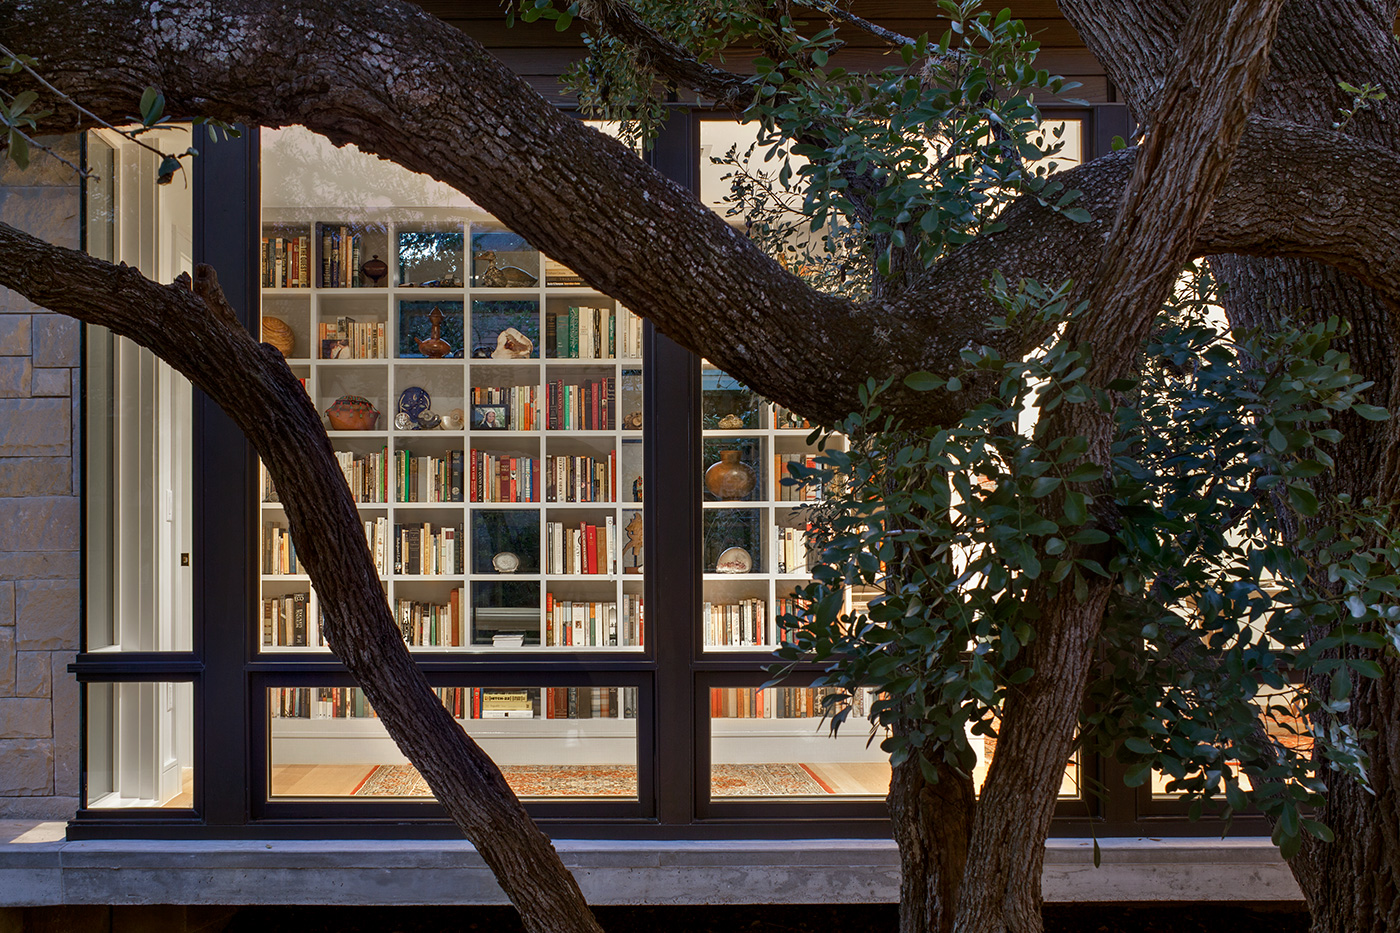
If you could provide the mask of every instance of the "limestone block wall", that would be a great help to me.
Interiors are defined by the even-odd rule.
[[[77,807],[79,772],[79,693],[74,677],[65,670],[79,646],[80,594],[80,327],[74,320],[51,313],[0,287],[0,818],[68,818]],[[73,170],[49,156],[38,154],[24,172],[7,161],[0,170],[0,220],[65,247],[80,247],[80,186]],[[56,143],[67,159],[78,164],[78,144],[76,138]]]

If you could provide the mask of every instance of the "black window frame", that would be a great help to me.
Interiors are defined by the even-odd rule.
[[[525,806],[550,832],[579,837],[888,837],[885,803],[879,798],[711,800],[707,791],[710,741],[708,692],[711,686],[758,686],[771,656],[761,650],[737,655],[704,653],[700,621],[701,585],[700,359],[646,325],[645,332],[644,470],[649,482],[643,508],[647,525],[644,584],[650,633],[642,655],[607,657],[518,654],[419,656],[419,663],[434,686],[638,686],[638,800],[530,801]],[[258,515],[256,455],[237,427],[198,390],[193,405],[195,574],[193,650],[179,653],[81,652],[70,668],[80,682],[190,680],[194,685],[194,802],[189,810],[81,808],[69,824],[69,838],[154,837],[453,837],[458,833],[435,801],[337,800],[269,798],[267,686],[353,686],[342,664],[332,656],[259,654],[256,633]],[[257,254],[260,237],[259,131],[251,129],[234,139],[203,145],[193,167],[195,262],[211,264],[242,323],[256,332],[260,308]],[[1057,804],[1054,834],[1132,835],[1141,833],[1196,834],[1175,807],[1126,788],[1102,799],[1089,795]],[[696,112],[674,114],[645,158],[662,173],[698,193],[700,121],[727,117]],[[1113,137],[1130,133],[1122,105],[1048,106],[1046,116],[1083,120],[1084,161],[1109,151]],[[1082,773],[1108,787],[1121,788],[1122,767],[1085,755]],[[86,735],[86,695],[81,726]]]

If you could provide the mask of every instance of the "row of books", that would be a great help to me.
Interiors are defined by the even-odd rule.
[[[395,574],[435,576],[461,574],[466,568],[463,526],[438,526],[426,523],[395,524],[393,531],[393,557]]]
[[[644,605],[642,597],[628,594],[624,597],[621,616],[616,602],[562,600],[547,592],[545,612],[545,646],[566,647],[638,646],[644,643]]]
[[[549,719],[636,718],[638,687],[561,687],[557,688],[543,688],[545,704],[544,716]]]
[[[302,592],[262,600],[262,643],[264,647],[319,647],[324,645],[317,619],[309,610],[309,593]]]
[[[361,503],[381,503],[387,500],[387,465],[388,453],[387,447],[378,452],[359,454],[348,451],[336,451],[335,455],[352,494],[353,501]]]
[[[618,312],[610,307],[571,306],[565,311],[546,311],[544,344],[548,357],[558,359],[613,359],[618,357],[632,359],[641,358],[641,319],[625,308]]]
[[[321,322],[318,329],[319,340],[317,345],[320,359],[387,359],[390,355],[390,346],[386,334],[386,324],[380,321],[358,322],[351,318],[343,317],[334,322]]]
[[[837,688],[789,687],[773,688],[711,688],[711,718],[819,718],[830,709],[825,704],[825,698],[838,696]],[[860,689],[855,691],[850,701],[852,707],[851,718],[857,720],[865,718],[871,701],[870,690]],[[830,707],[831,712],[840,707]]]
[[[779,643],[787,643],[794,640],[796,629],[793,623],[793,617],[806,617],[806,609],[794,598],[790,596],[777,598],[775,618],[777,626]]]
[[[364,285],[360,269],[362,263],[361,248],[361,235],[344,225],[317,223],[316,234],[321,243],[321,263],[320,288],[360,287]]]
[[[441,704],[458,719],[529,718],[565,719],[616,718],[635,718],[637,714],[638,687],[569,687],[523,688],[439,687],[433,690]],[[359,687],[277,687],[270,689],[270,713],[273,718],[331,719],[346,718],[379,718]]]
[[[575,503],[606,502],[616,501],[616,450],[609,452],[606,459],[587,456],[550,455],[546,457],[546,501]]]
[[[394,613],[405,641],[409,646],[454,647],[466,645],[470,639],[464,638],[462,619],[462,607],[468,602],[463,588],[452,589],[447,604],[403,599],[396,600]]]
[[[812,467],[816,466],[815,458],[806,454],[775,454],[776,501],[819,501],[822,497],[822,489],[818,486],[789,484],[782,481],[791,476],[787,468],[790,463]]]
[[[777,530],[777,549],[776,553],[778,574],[805,574],[807,570],[807,530],[798,528],[779,526]]]
[[[297,557],[296,551],[288,528],[274,524],[266,524],[264,528],[263,542],[262,573],[270,575],[290,575],[301,574],[305,572]]]
[[[365,539],[376,568],[381,577],[387,576],[389,568],[389,541],[390,529],[387,516],[364,520]]]
[[[396,502],[463,502],[463,479],[465,459],[464,450],[453,450],[446,452],[446,456],[414,456],[410,451],[402,450],[394,453],[394,483]]]
[[[616,382],[614,377],[604,377],[577,385],[565,384],[561,379],[547,384],[547,400],[546,428],[553,430],[612,430],[614,421]]]
[[[274,718],[296,718],[311,719],[334,718],[378,718],[376,714],[366,699],[361,689],[356,687],[270,687],[270,715]]]
[[[260,282],[262,288],[310,288],[310,270],[309,239],[305,235],[292,237],[284,236],[266,236],[261,238],[260,269]]]
[[[614,517],[608,514],[603,525],[580,523],[578,527],[567,527],[561,522],[546,522],[546,574],[583,574],[590,575],[616,573],[616,530]]]
[[[537,502],[540,476],[540,462],[538,458],[489,453],[484,451],[472,450],[470,460],[470,478],[471,502]]]
[[[507,410],[507,419],[504,427],[518,431],[531,431],[539,429],[537,397],[539,389],[535,386],[511,386],[507,387],[472,387],[470,401],[472,405],[506,406]],[[474,418],[472,428],[479,427]]]
[[[767,603],[765,599],[747,598],[734,603],[717,603],[705,601],[702,606],[702,624],[706,646],[757,646],[770,644],[767,622]]]

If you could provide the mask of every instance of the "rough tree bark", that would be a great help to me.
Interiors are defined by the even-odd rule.
[[[1400,190],[1400,150],[1388,133],[1398,119],[1391,102],[1360,115],[1344,135],[1324,123],[1345,98],[1325,95],[1343,66],[1354,84],[1396,73],[1389,33],[1394,3],[1293,0],[1280,23],[1272,73],[1242,137],[1222,131],[1233,116],[1218,92],[1221,80],[1250,97],[1261,47],[1277,4],[1249,0],[1234,9],[1247,16],[1221,37],[1237,54],[1227,59],[1187,17],[1224,14],[1222,3],[1060,0],[1143,121],[1154,126],[1153,145],[1170,145],[1173,113],[1217,144],[1151,161],[1131,148],[1082,167],[1064,180],[1082,191],[1094,221],[1075,225],[1027,200],[1005,213],[1006,229],[960,250],[901,294],[861,305],[817,294],[780,269],[688,195],[599,135],[554,111],[475,43],[408,4],[310,0],[292,13],[270,0],[232,0],[214,6],[189,0],[125,0],[38,4],[0,0],[0,31],[17,51],[42,55],[45,74],[62,90],[114,121],[133,111],[144,86],[161,86],[171,112],[274,126],[301,124],[438,178],[464,191],[598,287],[774,399],[821,421],[852,410],[860,382],[919,369],[950,373],[968,342],[991,344],[1009,356],[1028,350],[1043,334],[987,331],[991,307],[978,284],[998,269],[1010,279],[1094,282],[1095,344],[1130,353],[1162,264],[1194,255],[1225,253],[1311,258],[1345,271],[1377,292],[1370,314],[1400,298]],[[1009,709],[993,770],[969,837],[956,921],[960,930],[1036,930],[1043,839],[1082,690],[1079,662],[1098,623],[1092,597],[1088,605],[1048,607],[1060,613],[1036,644],[1037,700]],[[323,517],[288,509],[311,572],[349,573],[336,605],[345,615],[331,640],[366,686],[376,677],[365,652],[401,653],[390,668],[405,686],[421,680],[386,620],[365,608],[383,600],[356,557],[304,546],[305,530],[330,531]],[[489,834],[519,831],[516,809],[470,802],[472,784],[500,788],[499,775],[464,746],[424,758],[429,784],[467,798],[453,816]],[[1357,820],[1366,840],[1335,875],[1330,890],[1393,842],[1376,822],[1395,818],[1344,792],[1338,815]],[[43,276],[43,263],[17,264],[19,240],[4,283],[57,310],[82,311],[70,287]],[[893,398],[890,405],[914,423],[955,419],[977,396],[971,385],[959,400],[933,392]],[[1184,45],[1188,67],[1224,69],[1225,76],[1167,88]],[[395,714],[441,718],[441,707],[415,686]],[[42,129],[62,132],[82,125],[61,104]],[[1006,835],[1032,793],[1031,833]],[[918,786],[897,780],[902,800],[927,802]],[[1125,264],[1142,260],[1154,273],[1140,283]],[[583,923],[571,898],[548,907]],[[1090,421],[1065,427],[1096,438],[1103,424]],[[1178,188],[1194,164],[1203,188]],[[1296,89],[1311,88],[1306,107],[1294,111]],[[1238,143],[1231,176],[1217,173]],[[1156,249],[1143,231],[1158,231],[1166,250]],[[460,774],[432,756],[457,756]],[[0,85],[18,91],[26,79],[14,75]],[[548,854],[532,841],[526,848],[544,864]],[[1118,214],[1126,189],[1135,207]],[[1042,734],[1048,704],[1054,733]],[[1394,705],[1394,691],[1371,698]]]
[[[1224,183],[1256,95],[1266,73],[1282,0],[1207,0],[1196,7],[1123,201],[1107,247],[1087,292],[1088,312],[1066,330],[1067,340],[1093,345],[1086,383],[1101,389],[1129,372],[1139,346],[1168,296]],[[979,803],[954,928],[961,933],[1029,932],[1041,930],[1040,884],[1045,842],[1095,654],[1099,626],[1112,586],[1109,580],[1093,579],[1081,600],[1070,587],[1039,586],[1027,599],[1044,599],[1026,659],[1035,674],[1007,699],[993,761]],[[1088,461],[1108,467],[1113,429],[1112,414],[1086,404],[1059,406],[1050,416],[1050,436],[1084,436],[1089,442]]]
[[[1363,743],[1370,758],[1370,792],[1345,775],[1323,770],[1328,795],[1318,818],[1337,832],[1335,842],[1325,844],[1309,837],[1290,865],[1308,902],[1315,933],[1400,929],[1400,663],[1393,655],[1373,653],[1383,672],[1381,679],[1359,679],[1345,721],[1370,738]],[[1326,2],[1287,6],[1280,24],[1271,74],[1255,108],[1256,120],[1291,120],[1302,134],[1332,138],[1334,152],[1395,151],[1400,144],[1400,111],[1393,96],[1354,116],[1341,133],[1331,128],[1350,99],[1337,84],[1376,82],[1392,93],[1400,59],[1393,37],[1397,6],[1394,2]],[[1310,260],[1225,255],[1212,260],[1232,325],[1271,327],[1286,315],[1300,321],[1320,320],[1335,314],[1351,323],[1353,333],[1338,346],[1350,354],[1355,370],[1376,383],[1373,400],[1395,410],[1400,403],[1400,354],[1394,293],[1347,264],[1322,265],[1325,255],[1313,254]],[[1061,0],[1061,5],[1141,120],[1159,90],[1159,68],[1189,7],[1179,0],[1154,5],[1153,9],[1094,0]],[[1319,479],[1324,491],[1400,503],[1400,438],[1395,420],[1379,423],[1348,416],[1338,422],[1342,437],[1333,453],[1337,474]],[[1364,236],[1371,204],[1363,186],[1344,191],[1334,189],[1321,196],[1353,206],[1358,235]],[[1306,203],[1313,195],[1303,191],[1301,198],[1277,207],[1300,215],[1295,219],[1277,216],[1282,240],[1313,221]],[[1334,183],[1346,186],[1351,173],[1334,163]],[[1325,677],[1312,677],[1309,687],[1326,695],[1330,686]],[[1292,153],[1283,145],[1276,152],[1278,170]],[[1286,248],[1278,257],[1301,255]],[[1226,240],[1219,252],[1233,252]]]
[[[211,267],[200,266],[193,284],[185,276],[168,287],[155,284],[127,265],[114,266],[73,250],[55,247],[0,223],[0,282],[50,309],[109,329],[151,350],[211,397],[237,424],[257,450],[279,490],[296,544],[325,609],[325,633],[329,644],[363,688],[389,734],[420,771],[447,812],[477,848],[533,933],[601,933],[571,874],[505,782],[500,771],[439,702],[407,650],[393,620],[363,538],[359,516],[317,411],[278,351],[253,339],[227,304]]]

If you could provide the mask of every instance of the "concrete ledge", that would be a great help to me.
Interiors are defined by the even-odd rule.
[[[505,904],[505,898],[475,849],[464,841],[181,841],[141,840],[65,841],[63,823],[0,822],[0,906],[91,904],[253,905],[258,904],[422,905]],[[557,840],[555,844],[591,903],[603,905],[677,905],[791,903],[878,903],[898,900],[898,855],[890,840],[824,840],[625,841]],[[1091,840],[1058,838],[1047,846],[1044,894],[1048,901],[1139,902],[1174,901],[1300,901],[1302,895],[1268,839],[1101,839],[1102,866],[1093,867]]]

